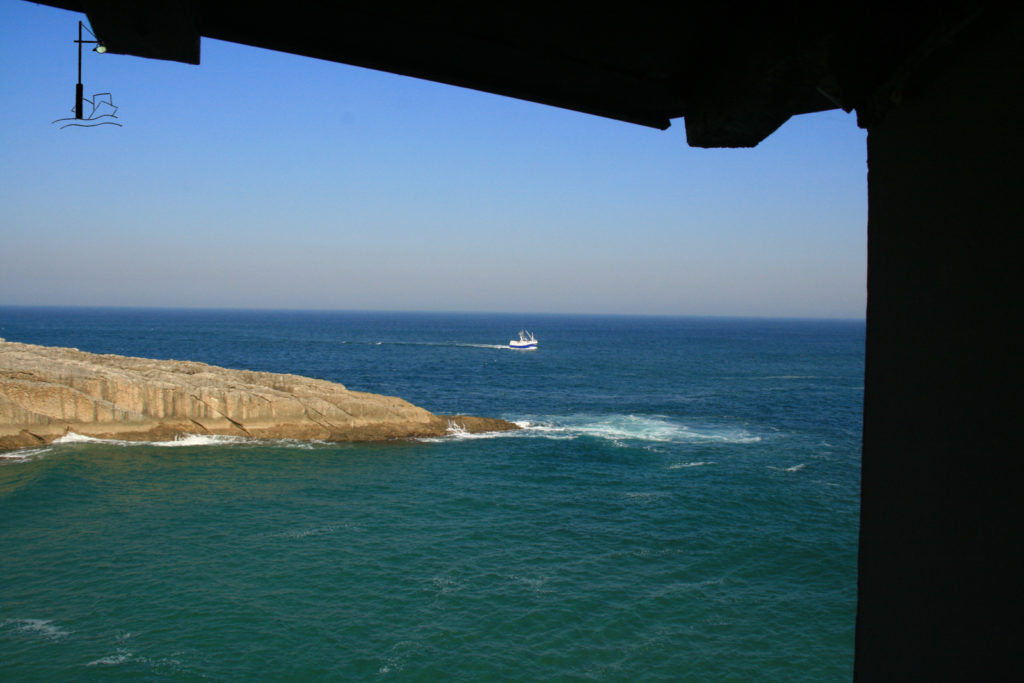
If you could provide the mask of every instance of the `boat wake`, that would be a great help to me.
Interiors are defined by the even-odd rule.
[[[426,347],[471,348],[509,350],[508,345],[451,341],[442,342],[420,341],[383,341],[364,342],[369,345],[380,346],[424,346]],[[344,344],[356,344],[360,342],[340,342]]]

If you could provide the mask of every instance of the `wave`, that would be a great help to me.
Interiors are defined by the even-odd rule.
[[[243,436],[230,436],[215,434],[179,434],[169,441],[127,441],[123,439],[111,438],[98,438],[74,432],[70,432],[53,440],[53,443],[105,443],[111,445],[153,445],[163,447],[175,447],[203,445],[223,445],[231,443],[256,443],[261,442],[256,439]]]
[[[183,447],[210,446],[230,444],[241,444],[258,443],[257,440],[249,438],[224,435],[205,435],[183,434],[170,441],[155,442],[151,442],[151,445],[161,447]]]
[[[446,442],[456,440],[467,440],[486,439],[521,436],[520,432],[514,431],[503,431],[472,433],[468,432],[465,428],[454,421],[449,419],[445,437],[421,437],[413,440],[425,443],[435,443]]]
[[[693,427],[664,416],[645,416],[632,414],[602,416],[585,415],[569,416],[548,416],[513,421],[520,429],[516,431],[490,432],[471,434],[455,424],[449,422],[448,433],[442,437],[427,437],[416,440],[427,443],[447,442],[457,440],[508,438],[541,438],[549,440],[574,440],[582,438],[593,438],[608,441],[620,446],[644,443],[655,445],[693,443],[753,444],[761,442],[763,437],[742,428]],[[680,466],[699,466],[714,463],[698,462]]]
[[[514,421],[520,430],[476,433],[469,433],[460,425],[450,421],[445,436],[419,438],[414,441],[429,443],[502,438],[541,438],[554,441],[587,438],[604,440],[619,446],[646,444],[656,449],[662,444],[756,444],[763,440],[762,436],[739,427],[692,426],[664,416],[649,416],[630,414],[606,415],[544,416]],[[194,447],[252,446],[311,450],[318,447],[335,445],[329,442],[286,439],[258,439],[240,436],[180,434],[170,441],[133,441],[97,438],[69,432],[46,447],[26,449],[0,454],[0,459],[15,462],[24,462],[53,451],[56,446],[72,444],[101,444],[125,447],[189,448]],[[714,463],[703,461],[670,465],[670,469],[708,465]],[[803,465],[798,466],[783,471],[798,471]]]
[[[566,418],[555,418],[541,422],[521,421],[516,423],[527,432],[551,438],[564,438],[571,439],[583,437],[599,438],[615,442],[696,443],[713,443],[746,444],[761,442],[762,437],[740,428],[693,427],[663,416],[648,416],[629,414],[602,416],[577,416]]]
[[[806,464],[802,463],[793,466],[784,468],[782,467],[768,466],[768,468],[776,471],[785,472],[797,472],[805,468]]]
[[[166,448],[223,446],[228,445],[249,445],[281,447],[308,450],[327,443],[322,441],[303,441],[292,439],[260,439],[229,435],[179,434],[173,439],[161,441],[134,441],[114,439],[102,439],[79,434],[74,432],[67,433],[51,442],[56,445],[73,444],[100,444],[130,447],[137,447],[141,446]],[[8,457],[25,453],[25,451],[13,451]],[[53,449],[49,447],[45,449],[34,449],[44,452]]]
[[[52,443],[58,444],[79,443],[90,443],[113,442],[71,432],[67,432],[66,434],[54,440]]]
[[[53,451],[53,448],[49,446],[44,447],[30,448],[17,450],[10,452],[0,453],[0,461],[5,461],[17,463],[25,462],[39,458],[48,453]]]

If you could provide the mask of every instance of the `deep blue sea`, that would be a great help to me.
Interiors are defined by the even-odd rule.
[[[516,433],[357,445],[200,438],[164,443],[73,442],[0,455],[0,680],[357,680],[840,681],[852,678],[865,325],[862,321],[404,313],[0,308],[0,336],[10,341],[74,347],[91,352],[200,361],[227,367],[301,374],[342,383],[351,389],[399,396],[434,412],[503,417],[525,426]],[[504,345],[524,326],[537,334],[538,351],[512,351]]]

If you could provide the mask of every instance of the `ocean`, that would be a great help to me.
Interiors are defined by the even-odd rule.
[[[292,373],[340,382],[351,389],[399,396],[434,412],[503,417],[523,426],[518,432],[368,444],[337,444],[194,437],[159,443],[102,442],[71,438],[50,446],[0,454],[0,680],[507,680],[838,681],[852,678],[865,328],[863,321],[482,314],[20,308],[0,306],[0,336],[10,341],[74,347],[90,352],[197,361],[233,368]],[[524,326],[541,342],[537,351],[511,351],[506,344]]]

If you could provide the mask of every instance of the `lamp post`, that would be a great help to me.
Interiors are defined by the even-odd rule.
[[[78,77],[76,85],[75,114],[76,119],[83,119],[83,101],[82,66],[82,43],[96,43],[95,51],[102,53],[106,51],[104,44],[98,40],[83,40],[82,36],[83,24],[80,20],[78,23],[78,39],[75,41],[78,45]]]

